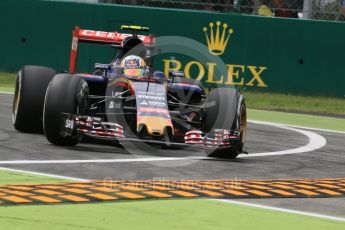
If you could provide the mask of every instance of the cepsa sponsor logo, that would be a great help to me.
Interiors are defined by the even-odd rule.
[[[165,114],[169,114],[168,110],[166,109],[155,108],[147,107],[141,107],[139,110],[140,113],[154,113]]]
[[[117,40],[122,40],[126,38],[127,37],[134,36],[131,34],[122,33],[112,32],[99,31],[89,30],[81,30],[80,33],[83,37],[98,38],[102,39]],[[137,35],[138,38],[144,41],[146,38],[146,36],[141,35]]]

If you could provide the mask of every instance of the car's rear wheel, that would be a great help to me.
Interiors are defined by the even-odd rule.
[[[16,130],[24,132],[41,132],[42,134],[43,128],[42,117],[45,93],[48,85],[51,80],[56,73],[53,69],[45,67],[39,66],[23,66],[19,71],[17,76],[13,103],[12,116],[13,125]]]
[[[77,137],[66,135],[65,130],[66,120],[64,114],[84,114],[87,109],[87,97],[89,94],[89,88],[87,82],[79,76],[70,74],[57,74],[50,83],[47,89],[44,106],[43,122],[45,135],[48,141],[56,145],[62,145],[71,146],[76,145],[79,141]]]
[[[246,105],[243,97],[236,89],[228,88],[218,88],[212,90],[209,94],[206,101],[206,113],[204,127],[205,132],[208,133],[215,129],[236,130],[241,130],[240,140],[235,143],[230,147],[223,147],[210,150],[208,153],[208,156],[235,159],[243,150],[244,144],[246,136],[247,124],[246,109]]]

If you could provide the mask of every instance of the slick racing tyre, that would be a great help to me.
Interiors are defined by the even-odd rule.
[[[43,128],[42,117],[43,111],[44,99],[46,90],[49,83],[55,74],[55,70],[46,67],[36,66],[23,66],[19,71],[16,80],[15,91],[13,103],[12,116],[13,125],[16,130],[24,132],[34,132],[43,133]]]
[[[246,134],[247,127],[246,106],[243,96],[236,89],[228,88],[217,88],[210,91],[206,101],[206,114],[205,121],[204,125],[205,133],[208,133],[215,129],[242,130],[240,140],[236,142],[235,146],[218,148],[207,153],[212,157],[216,157],[233,159],[237,157],[243,150]]]
[[[72,146],[78,144],[79,141],[77,137],[67,136],[65,132],[65,124],[66,122],[63,115],[64,113],[73,114],[78,114],[83,115],[87,109],[87,97],[89,94],[89,88],[87,82],[79,76],[71,74],[57,74],[48,86],[45,99],[43,116],[44,132],[48,141],[56,145]]]

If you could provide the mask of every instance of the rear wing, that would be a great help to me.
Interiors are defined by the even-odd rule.
[[[79,42],[88,43],[98,44],[103,45],[108,45],[114,47],[122,47],[122,43],[127,37],[136,36],[141,40],[142,40],[144,45],[148,46],[152,45],[153,40],[152,36],[146,35],[142,35],[130,34],[115,32],[109,32],[89,30],[81,29],[77,26],[76,26],[72,34],[72,43],[70,57],[70,61],[69,72],[73,74],[76,70],[77,61],[78,53],[78,48]],[[123,28],[126,29],[135,29],[131,28]],[[144,31],[146,30],[141,30]]]

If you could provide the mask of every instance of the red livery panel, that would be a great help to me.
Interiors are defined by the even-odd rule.
[[[110,32],[90,30],[80,29],[78,26],[74,28],[72,42],[70,57],[70,63],[69,72],[73,74],[76,70],[77,59],[78,53],[78,46],[79,42],[83,42],[98,43],[112,45],[121,45],[125,38],[132,36],[134,36],[131,34],[114,32]],[[137,37],[143,41],[144,45],[150,45],[152,42],[152,37],[148,35],[137,35]]]

